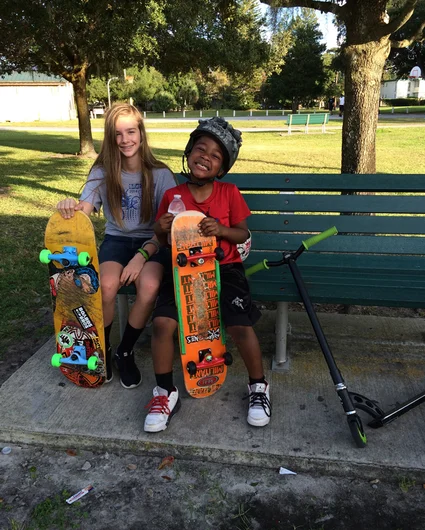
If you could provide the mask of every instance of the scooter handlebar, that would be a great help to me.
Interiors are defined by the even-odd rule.
[[[265,258],[264,260],[246,269],[245,273],[246,277],[247,277],[261,270],[268,269],[269,267]]]
[[[302,241],[303,247],[307,250],[316,244],[325,239],[338,233],[338,231],[335,226],[332,227],[324,231],[319,234],[315,235],[304,241]]]

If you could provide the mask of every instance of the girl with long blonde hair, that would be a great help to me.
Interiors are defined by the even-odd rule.
[[[100,273],[105,331],[107,371],[107,381],[112,381],[112,352],[109,338],[114,315],[115,298],[120,287],[134,282],[137,290],[136,300],[131,309],[123,336],[115,354],[116,365],[119,371],[122,387],[129,389],[141,384],[141,374],[134,360],[133,347],[144,328],[152,311],[163,275],[164,252],[154,236],[153,225],[158,208],[165,191],[175,186],[175,178],[168,166],[156,159],[149,146],[142,116],[134,106],[127,104],[117,104],[109,108],[105,116],[104,138],[100,152],[91,169],[78,203],[71,197],[58,202],[57,209],[64,218],[72,217],[75,211],[80,210],[89,215],[103,206],[104,215],[106,219],[105,236],[99,251]]]

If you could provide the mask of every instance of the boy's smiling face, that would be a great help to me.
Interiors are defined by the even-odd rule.
[[[222,173],[222,169],[224,158],[220,144],[211,137],[206,135],[196,140],[192,150],[187,159],[189,168],[192,176],[199,180],[216,178],[218,176]]]

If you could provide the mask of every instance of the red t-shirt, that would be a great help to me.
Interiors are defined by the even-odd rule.
[[[213,183],[213,190],[210,196],[203,202],[197,203],[191,193],[187,183],[182,184],[173,188],[169,189],[165,192],[157,213],[156,220],[168,211],[169,205],[173,199],[175,194],[179,194],[187,210],[196,210],[216,219],[224,226],[231,227],[245,220],[251,213],[237,186],[231,183],[222,182],[215,180]],[[224,259],[220,261],[220,265],[228,263],[233,263],[242,261],[236,245],[222,238],[221,245],[224,252]]]

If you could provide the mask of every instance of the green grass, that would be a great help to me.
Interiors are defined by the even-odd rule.
[[[50,302],[46,267],[39,263],[38,255],[43,246],[44,230],[49,216],[54,212],[56,203],[66,196],[78,197],[92,162],[74,156],[79,148],[78,132],[42,132],[35,128],[29,131],[0,130],[0,221],[2,229],[0,233],[0,311],[2,318],[0,329],[0,357],[6,355],[8,344],[17,343],[26,332],[28,320],[40,324],[34,336],[42,338],[47,337],[53,332],[53,326],[41,325],[41,315]],[[311,134],[295,133],[291,135],[277,132],[244,132],[240,156],[234,167],[234,172],[261,173],[336,173],[340,172],[341,146],[341,134],[338,129],[325,134]],[[425,128],[414,127],[398,128],[388,127],[377,131],[377,171],[385,173],[425,173],[425,160],[422,147],[425,142]],[[149,139],[156,155],[176,172],[181,170],[181,154],[187,142],[188,133],[170,131],[170,133],[149,132]],[[93,217],[95,228],[100,240],[103,229],[103,218]],[[102,133],[94,133],[96,148],[100,145]]]

